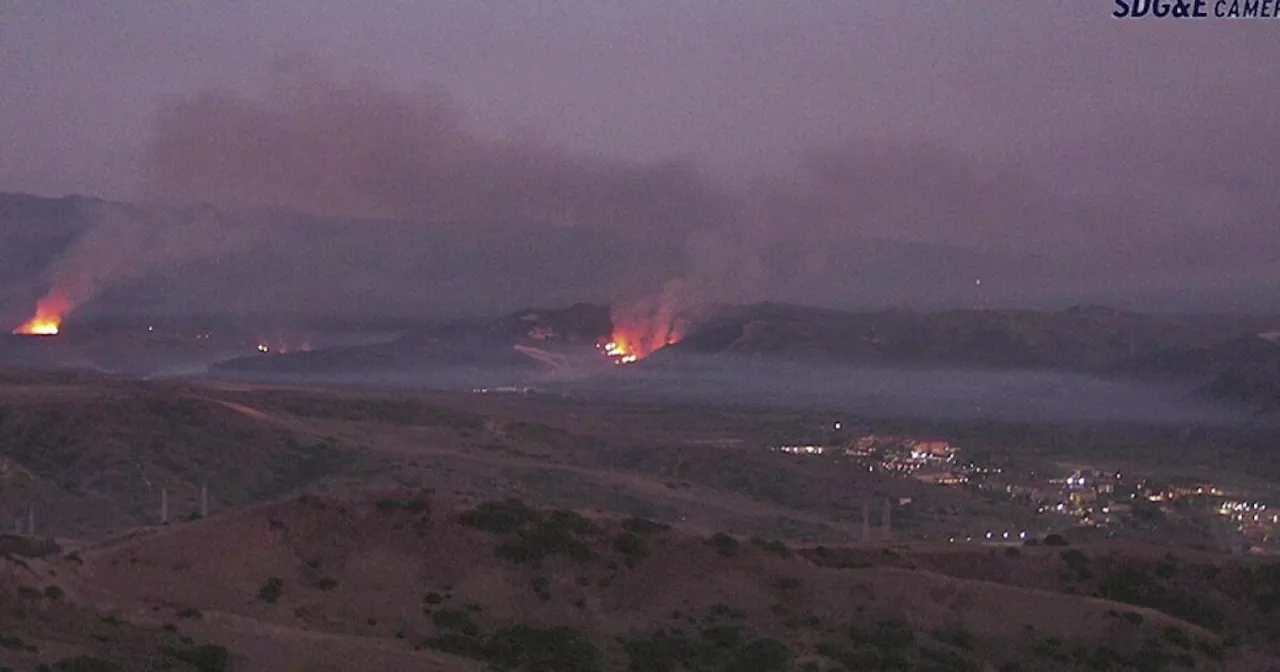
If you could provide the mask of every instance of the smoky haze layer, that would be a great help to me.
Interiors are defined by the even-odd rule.
[[[1036,422],[1128,422],[1177,425],[1230,425],[1257,421],[1249,409],[1195,397],[1193,383],[1154,383],[1105,379],[1072,373],[1047,371],[870,367],[836,363],[819,365],[736,356],[676,355],[655,366],[599,368],[583,360],[575,371],[552,371],[515,361],[500,365],[498,361],[511,359],[509,349],[477,350],[475,362],[440,363],[400,361],[394,369],[372,366],[328,370],[317,363],[294,362],[292,366],[250,366],[212,367],[210,377],[295,384],[339,384],[384,388],[468,391],[488,387],[491,395],[526,388],[537,394],[566,395],[625,403],[669,403],[773,409],[828,409],[867,417],[960,418]]]
[[[597,291],[642,303],[676,281],[685,302],[777,300],[843,306],[1119,303],[1132,308],[1264,308],[1280,276],[1280,240],[1273,233],[1280,207],[1280,139],[1273,20],[1116,20],[1106,1],[891,3],[701,3],[552,0],[520,6],[498,3],[363,3],[328,0],[314,13],[296,2],[173,4],[121,0],[100,6],[18,2],[0,21],[0,83],[11,95],[0,132],[0,187],[44,193],[84,192],[123,201],[209,201],[227,209],[260,205],[359,219],[393,219],[422,227],[415,248],[428,247],[432,226],[498,220],[623,237],[628,266],[596,274]],[[520,287],[530,280],[471,248],[453,253]],[[493,301],[490,291],[468,296],[464,282],[415,289],[477,304]],[[580,254],[571,246],[539,258],[546,269]],[[216,291],[217,297],[264,293],[246,284]],[[300,282],[272,292],[317,294]],[[387,307],[412,304],[406,288]]]
[[[713,179],[691,158],[645,164],[571,153],[529,139],[482,135],[442,90],[404,92],[368,73],[344,76],[302,57],[282,60],[257,90],[210,88],[168,99],[157,114],[144,165],[147,198],[160,201],[207,201],[232,208],[269,206],[349,218],[392,219],[418,228],[417,238],[400,237],[396,243],[427,250],[440,228],[517,220],[532,231],[574,240],[603,236],[625,252],[580,290],[579,299],[604,295],[626,306],[672,295],[684,309],[710,301],[742,302],[765,299],[824,305],[1064,305],[1093,300],[1136,307],[1260,309],[1265,283],[1280,278],[1280,245],[1263,224],[1280,209],[1275,191],[1263,188],[1275,165],[1258,159],[1275,144],[1274,131],[1253,127],[1256,142],[1240,143],[1230,125],[1199,124],[1194,139],[1182,144],[1164,122],[1127,137],[1105,152],[1083,155],[1070,167],[1094,167],[1092,184],[1065,179],[1059,166],[986,156],[919,138],[869,137],[802,152],[798,164],[779,159],[772,176],[736,186]],[[1239,163],[1227,176],[1206,168],[1197,155],[1213,153],[1219,140],[1228,142]],[[546,271],[580,258],[582,250],[572,242],[537,258]],[[515,285],[523,280],[475,249],[459,250],[477,265]],[[404,304],[389,272],[371,267],[365,273],[389,275],[378,289],[389,308]],[[472,300],[493,311],[513,307],[479,291]],[[451,283],[447,290],[466,296],[466,283]],[[1169,172],[1158,167],[1184,164],[1193,169]],[[1177,191],[1157,189],[1158,184],[1179,183]],[[391,259],[407,252],[384,249]]]

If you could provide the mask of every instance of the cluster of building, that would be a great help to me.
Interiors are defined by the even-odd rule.
[[[783,444],[771,447],[772,451],[798,455],[814,456],[821,455],[838,455],[851,458],[864,465],[871,471],[880,471],[905,476],[913,476],[929,482],[949,484],[966,483],[968,477],[958,472],[956,462],[960,449],[945,439],[879,435],[871,434],[839,442]]]
[[[1264,503],[1257,502],[1234,501],[1223,499],[1216,511],[1233,525],[1234,530],[1245,544],[1254,552],[1274,554],[1280,552],[1280,512]]]
[[[1106,534],[1115,534],[1122,527],[1149,532],[1167,529],[1173,535],[1180,521],[1203,520],[1206,514],[1228,524],[1233,547],[1250,549],[1255,552],[1280,552],[1280,511],[1260,501],[1241,501],[1229,498],[1223,490],[1211,483],[1185,480],[1159,481],[1111,470],[1091,468],[1076,469],[1065,475],[1006,469],[1001,465],[960,458],[963,450],[946,439],[870,434],[862,436],[772,446],[773,451],[803,456],[837,456],[853,460],[873,472],[880,472],[938,485],[960,486],[1027,505],[1036,513],[1056,521],[1050,527],[1063,525],[1111,528]],[[1026,531],[1017,528],[955,538],[951,541],[998,543],[1020,543],[1026,539]]]

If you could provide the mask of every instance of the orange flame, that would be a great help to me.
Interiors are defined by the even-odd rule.
[[[64,315],[68,312],[69,304],[59,294],[52,294],[38,302],[35,315],[25,323],[13,330],[13,334],[51,336],[59,334]]]
[[[630,364],[645,358],[660,349],[679,342],[681,335],[681,328],[676,316],[676,298],[669,288],[660,298],[637,304],[627,311],[614,311],[613,319],[614,327],[609,341],[597,346],[605,356],[612,358],[616,365]]]

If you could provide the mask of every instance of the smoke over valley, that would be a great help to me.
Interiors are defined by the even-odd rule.
[[[594,107],[563,86],[527,91],[528,124],[439,68],[412,76],[301,48],[277,49],[230,78],[213,74],[148,96],[132,149],[118,153],[116,187],[54,199],[18,194],[0,195],[0,320],[19,334],[130,333],[172,319],[174,338],[218,340],[227,349],[145,372],[273,369],[257,373],[368,378],[370,363],[396,361],[401,385],[415,366],[498,365],[498,376],[564,376],[560,361],[582,349],[595,363],[660,365],[649,356],[681,348],[686,357],[833,358],[845,367],[885,364],[848,343],[908,343],[891,366],[1181,377],[1187,395],[1237,367],[1232,343],[1275,329],[1267,319],[1218,318],[1212,336],[1159,342],[1124,331],[1088,331],[1085,349],[1123,351],[1100,365],[1064,364],[1056,353],[1083,328],[1069,320],[1028,336],[1019,311],[1039,311],[1051,321],[1068,307],[1095,304],[1152,314],[1271,313],[1270,288],[1280,281],[1280,247],[1270,225],[1280,211],[1272,153],[1280,148],[1274,128],[1257,126],[1246,143],[1236,131],[1277,100],[1274,88],[1243,86],[1249,76],[1205,77],[1266,49],[1262,40],[1226,38],[1199,76],[1240,105],[1204,106],[1167,82],[1136,79],[1130,84],[1148,95],[1124,98],[1107,75],[1122,47],[1101,37],[1088,56],[1068,41],[1035,39],[1028,14],[1003,16],[1017,62],[978,56],[971,72],[937,67],[970,48],[943,31],[915,56],[897,54],[864,28],[861,58],[842,63],[859,87],[830,75],[816,51],[783,80],[764,66],[754,72],[786,91],[803,85],[807,94],[753,106],[710,89],[594,98]],[[964,356],[938,359],[910,329],[886,338],[877,326],[848,337],[821,312],[723,325],[724,310],[762,305],[812,306],[850,317],[899,310],[939,314],[913,327],[976,348]],[[606,307],[608,327],[565,343],[562,330],[521,329],[491,343],[483,325],[523,311],[554,312],[585,303]],[[1058,61],[1070,61],[1110,93],[1096,128],[1079,123],[1081,81],[1057,75],[1054,111],[993,84],[1032,86]],[[839,20],[799,12],[809,48],[820,50]],[[874,19],[923,37],[941,28],[888,10]],[[1144,30],[1134,53],[1165,53],[1176,33]],[[133,358],[105,357],[102,343],[74,359],[111,371]],[[285,354],[326,340],[354,350]],[[947,311],[970,311],[981,328],[955,327]],[[993,367],[983,348],[1026,355]],[[1183,369],[1149,363],[1162,357],[1199,362]],[[559,119],[574,119],[590,138],[567,134]],[[670,137],[654,132],[641,110],[662,120]],[[765,110],[770,123],[752,131],[747,119]],[[748,369],[714,358],[725,377]],[[1009,324],[986,324],[990,316],[1009,316]]]

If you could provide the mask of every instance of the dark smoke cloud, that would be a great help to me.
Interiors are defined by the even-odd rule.
[[[167,272],[169,285],[209,302],[262,309],[285,304],[343,309],[373,301],[384,311],[414,313],[441,307],[421,296],[450,294],[449,310],[516,309],[516,301],[612,298],[642,304],[660,296],[684,306],[767,299],[833,305],[1018,305],[1230,293],[1279,278],[1280,239],[1268,234],[1280,207],[1276,192],[1278,135],[1225,111],[1200,110],[1194,135],[1175,124],[1144,124],[1142,133],[1121,127],[1114,138],[1060,148],[1065,158],[1016,151],[977,153],[923,139],[872,136],[802,153],[798,164],[779,164],[749,186],[721,184],[688,158],[642,163],[572,153],[521,135],[494,138],[470,127],[467,116],[440,90],[403,91],[366,72],[344,77],[303,57],[282,60],[257,90],[211,87],[166,100],[157,115],[143,166],[145,199],[161,203],[209,202],[228,209],[270,207],[349,219],[343,226],[370,231],[359,246],[348,233],[325,241],[316,227],[280,225],[298,219],[278,214],[235,224],[185,225],[141,238],[162,240],[202,273]],[[116,222],[83,242],[75,258],[102,257],[110,272],[89,271],[95,285],[110,285],[173,264],[174,254],[141,254],[145,246],[123,243],[142,235]],[[458,248],[483,275],[501,277],[485,290],[463,276],[424,273],[413,251],[444,246],[443,231],[473,229],[479,242]],[[505,223],[564,237],[553,248],[539,248],[485,225]],[[534,279],[575,262],[583,266],[548,291]],[[510,263],[523,244],[536,263],[517,272]],[[229,277],[255,278],[251,302]],[[211,263],[234,252],[241,255],[232,267]]]
[[[365,73],[343,78],[308,61],[291,59],[276,68],[261,97],[215,87],[170,100],[158,114],[146,165],[148,195],[156,199],[203,200],[230,206],[273,205],[327,214],[408,219],[425,222],[537,219],[556,225],[579,226],[654,236],[673,236],[723,220],[731,213],[732,202],[688,161],[639,164],[572,155],[523,139],[493,139],[472,132],[444,94],[432,91],[404,93]]]

